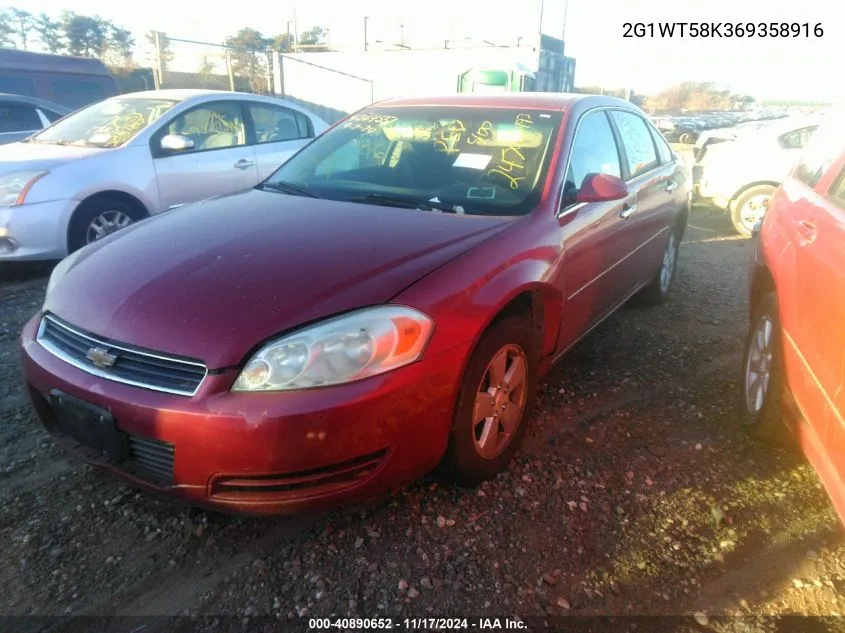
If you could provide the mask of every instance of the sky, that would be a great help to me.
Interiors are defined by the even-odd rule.
[[[719,87],[765,99],[839,100],[845,97],[840,66],[845,52],[844,25],[837,19],[838,3],[830,0],[644,0],[305,0],[244,1],[217,9],[209,0],[149,0],[117,3],[100,0],[73,0],[73,11],[104,17],[133,31],[139,44],[149,29],[161,30],[171,37],[219,43],[242,26],[252,27],[267,35],[286,32],[288,20],[296,17],[299,32],[316,25],[329,29],[331,45],[341,48],[363,45],[364,16],[368,16],[368,40],[398,42],[404,34],[404,44],[414,47],[441,46],[444,39],[474,38],[501,44],[515,44],[518,37],[534,37],[542,25],[542,32],[559,37],[565,33],[566,54],[576,58],[576,86],[599,85],[609,88],[630,88],[643,94],[653,93],[685,80],[714,82]],[[724,23],[733,22],[781,22],[809,24],[810,36],[797,38],[682,38],[678,37],[623,38],[624,23],[690,22]],[[57,16],[69,7],[68,0],[27,0],[17,5],[32,12]],[[819,22],[824,35],[817,38],[812,31]]]

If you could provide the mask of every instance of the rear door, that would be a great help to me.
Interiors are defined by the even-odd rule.
[[[0,101],[0,144],[5,144],[21,140],[44,127],[42,120],[37,110],[34,106],[18,103]]]
[[[845,388],[845,165],[840,159],[830,184],[823,178],[818,187],[822,193],[819,205],[800,219],[802,244],[799,255],[798,286],[803,295],[798,307],[803,316],[801,326],[811,328],[805,338],[807,345],[804,354],[828,412],[824,429],[819,429],[825,450],[836,471],[839,496],[845,496],[845,399]]]
[[[675,198],[679,187],[679,175],[675,175],[675,161],[662,158],[655,143],[649,126],[641,115],[627,110],[611,110],[610,115],[622,147],[622,164],[626,182],[634,198],[633,208],[622,212],[623,221],[614,240],[620,252],[625,253],[625,260],[617,263],[623,270],[619,273],[622,285],[621,292],[628,293],[654,276],[659,268],[668,237],[667,229],[676,210]]]
[[[309,117],[286,107],[257,102],[246,102],[249,117],[250,133],[254,147],[257,170],[257,182],[262,181],[268,177],[283,163],[314,137],[314,129]]]
[[[166,122],[152,138],[151,147],[159,191],[161,210],[168,210],[189,203],[219,195],[245,190],[255,185],[258,181],[254,148],[247,143],[247,131],[241,102],[234,100],[222,100],[198,105],[176,115]],[[168,134],[179,134],[190,139],[194,145],[193,149],[172,153],[163,152],[160,147],[161,138]]]
[[[597,203],[576,203],[576,196],[587,175],[601,173],[623,177],[619,151],[606,109],[586,111],[578,121],[567,167],[562,197],[557,215],[561,228],[560,237],[565,255],[565,277],[563,281],[565,302],[563,321],[559,339],[559,349],[565,349],[575,342],[618,303],[624,283],[621,268],[615,264],[626,256],[625,247],[617,239],[624,221],[620,215],[627,202],[623,200]]]

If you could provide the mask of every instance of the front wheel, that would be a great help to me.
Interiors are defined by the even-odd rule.
[[[145,217],[136,207],[118,198],[109,196],[104,196],[82,203],[75,213],[71,221],[68,234],[68,252],[71,253],[110,234],[122,229]]]
[[[460,485],[473,486],[491,478],[506,467],[517,450],[525,431],[527,414],[534,399],[536,390],[538,350],[530,323],[525,318],[511,317],[492,326],[479,342],[469,362],[458,397],[448,447],[443,466],[447,474]]]
[[[767,185],[759,185],[750,188],[742,193],[736,200],[731,210],[731,220],[735,230],[739,234],[746,237],[750,237],[756,224],[764,215],[769,201],[776,190],[775,186]]]

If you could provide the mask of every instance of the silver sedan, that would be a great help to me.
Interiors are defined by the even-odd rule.
[[[197,201],[254,187],[329,125],[301,107],[277,98],[240,93],[202,90],[159,90],[116,96],[80,110],[24,141],[0,146],[0,261],[56,259],[146,217]]]

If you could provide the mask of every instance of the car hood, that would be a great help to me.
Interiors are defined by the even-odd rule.
[[[44,308],[79,328],[115,341],[202,360],[212,369],[238,365],[248,351],[263,340],[305,323],[353,309],[386,302],[415,281],[513,223],[515,218],[468,216],[314,199],[253,190],[197,203],[143,221],[69,256],[57,269]]]
[[[35,170],[50,169],[58,165],[81,159],[110,150],[102,148],[78,146],[65,146],[52,144],[29,142],[16,142],[0,146],[0,175],[27,170]]]

